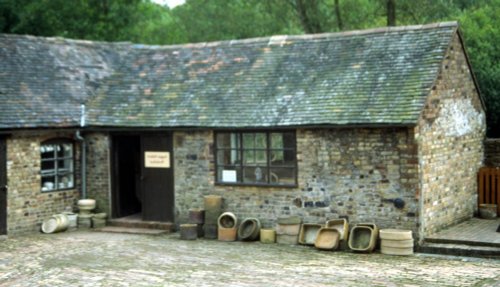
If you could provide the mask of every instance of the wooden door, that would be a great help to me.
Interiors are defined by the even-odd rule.
[[[7,157],[6,150],[6,141],[4,137],[0,137],[0,235],[4,235],[7,234],[7,180],[6,161]]]
[[[172,145],[172,139],[171,134],[157,134],[153,135],[141,135],[141,180],[142,202],[142,214],[143,220],[156,221],[173,222],[174,218],[174,193],[173,170]]]

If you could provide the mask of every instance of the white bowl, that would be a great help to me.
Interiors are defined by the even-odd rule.
[[[79,199],[77,204],[80,211],[86,212],[90,212],[91,210],[95,209],[96,205],[96,201],[93,199],[81,199],[80,201]]]

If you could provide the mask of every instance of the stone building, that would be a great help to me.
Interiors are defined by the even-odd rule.
[[[287,36],[168,46],[149,46],[126,43],[111,43],[0,34],[0,187],[0,229],[2,233],[15,234],[36,231],[46,216],[74,207],[78,198],[88,197],[97,199],[98,209],[118,218],[140,213],[143,220],[185,223],[190,208],[203,206],[203,195],[222,194],[225,208],[240,217],[259,217],[265,226],[271,226],[279,216],[298,215],[306,222],[323,222],[329,218],[346,217],[351,222],[375,222],[379,227],[412,229],[418,239],[473,216],[476,206],[476,172],[483,162],[485,127],[484,109],[457,24],[453,22],[418,26],[396,27],[328,34]]]

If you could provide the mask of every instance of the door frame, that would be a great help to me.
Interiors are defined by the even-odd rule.
[[[143,136],[165,136],[169,139],[170,167],[172,175],[167,191],[169,189],[171,193],[172,203],[168,206],[171,207],[172,221],[175,221],[175,181],[173,136],[173,131],[119,131],[117,132],[110,132],[110,148],[111,164],[110,166],[111,170],[110,174],[111,178],[111,196],[110,201],[112,218],[117,218],[119,203],[117,198],[119,193],[119,172],[117,167],[117,163],[119,154],[117,151],[116,138],[120,136],[136,136],[140,138],[140,148],[139,152],[140,154],[141,167],[144,163],[143,140]],[[139,182],[138,186],[143,190],[143,182]],[[142,204],[142,210],[147,207]]]
[[[0,235],[7,235],[7,195],[8,191],[7,180],[7,144],[5,136],[0,135]]]

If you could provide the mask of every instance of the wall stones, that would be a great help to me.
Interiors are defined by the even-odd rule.
[[[110,178],[111,174],[110,165],[110,158],[109,151],[110,149],[109,138],[107,134],[97,133],[84,134],[87,142],[87,197],[96,200],[96,212],[104,212],[109,215],[111,214],[110,205],[111,200],[110,195]]]
[[[43,220],[54,214],[69,210],[73,210],[79,197],[79,180],[74,181],[77,188],[65,190],[49,192],[41,192],[41,184],[40,167],[41,163],[40,148],[41,142],[53,138],[59,138],[61,137],[72,138],[72,133],[54,133],[42,132],[34,133],[20,132],[13,135],[7,139],[7,177],[9,189],[7,196],[7,231],[9,235],[14,235],[36,231],[38,231]],[[75,179],[78,179],[79,165],[79,145],[75,142],[74,149],[75,163],[74,161],[75,173]]]
[[[421,221],[421,237],[438,231],[472,216],[477,202],[476,193],[476,174],[483,161],[483,141],[485,133],[485,117],[458,35],[454,39],[442,65],[437,81],[428,98],[418,126],[415,131],[419,147],[420,188],[422,192]]]
[[[188,132],[174,132],[174,138],[176,215],[178,223],[186,222],[189,207],[203,207],[203,195],[214,193],[224,197],[224,209],[233,212],[239,217],[255,217],[260,218],[264,226],[274,226],[277,217],[293,215],[301,216],[305,222],[321,223],[331,218],[346,217],[352,222],[375,222],[381,227],[403,228],[417,230],[418,201],[416,197],[418,186],[417,148],[412,133],[407,129],[333,129],[297,130],[298,188],[230,186],[214,185],[213,133],[208,131]],[[393,204],[383,199],[402,198],[407,204],[403,210],[395,208]]]
[[[500,139],[486,139],[484,144],[485,152],[485,166],[494,167],[500,167]]]

